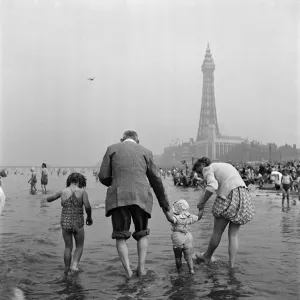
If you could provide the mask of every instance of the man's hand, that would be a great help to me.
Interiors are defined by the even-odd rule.
[[[94,223],[93,222],[92,218],[87,217],[86,221],[86,225],[89,226],[90,226]]]
[[[169,211],[164,211],[164,213],[166,217],[169,222],[174,223],[173,214]]]

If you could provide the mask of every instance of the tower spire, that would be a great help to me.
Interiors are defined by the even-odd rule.
[[[214,61],[212,57],[211,51],[208,42],[206,52],[202,66],[203,78],[202,96],[202,100],[198,130],[197,137],[197,142],[207,138],[208,134],[208,129],[213,126],[215,130],[216,135],[220,135],[218,126],[216,110],[215,102],[214,85],[214,74],[215,66]]]

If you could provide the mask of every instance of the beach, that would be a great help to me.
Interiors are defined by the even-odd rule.
[[[134,277],[127,282],[115,246],[115,241],[111,239],[112,228],[110,218],[105,217],[104,203],[106,190],[93,176],[91,171],[87,173],[87,188],[90,202],[93,208],[92,215],[94,223],[91,227],[85,227],[86,236],[84,252],[79,265],[83,271],[75,275],[65,277],[63,273],[64,269],[63,256],[64,244],[60,227],[60,215],[61,209],[60,200],[50,203],[43,201],[39,180],[37,185],[38,191],[35,195],[30,194],[29,177],[27,170],[23,175],[10,174],[3,182],[3,189],[7,198],[3,214],[0,218],[0,298],[5,300],[12,287],[18,287],[23,291],[27,299],[138,299],[243,299],[247,298],[255,300],[266,299],[298,299],[299,273],[298,266],[300,262],[299,249],[300,233],[299,202],[289,210],[281,210],[281,196],[267,191],[252,190],[253,201],[256,207],[256,215],[253,221],[240,228],[240,246],[235,271],[230,271],[228,267],[227,233],[224,234],[220,245],[215,254],[219,261],[209,266],[203,264],[197,265],[194,276],[189,275],[186,263],[180,275],[176,270],[171,240],[171,227],[165,218],[155,198],[152,216],[149,226],[150,230],[148,254],[146,262],[147,274],[142,278]],[[206,250],[213,227],[213,218],[211,214],[212,200],[209,200],[202,219],[191,227],[194,238],[193,252],[202,252]],[[170,177],[163,180],[170,202],[183,198],[189,202],[191,213],[197,213],[196,202],[200,192],[194,187],[187,188],[175,187]],[[49,177],[48,194],[64,188],[66,176],[58,176],[53,172]],[[132,269],[137,266],[136,243],[131,237],[128,241]]]

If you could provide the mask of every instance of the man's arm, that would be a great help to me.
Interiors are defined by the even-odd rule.
[[[170,207],[167,195],[165,192],[165,190],[161,179],[158,175],[158,174],[155,163],[154,162],[152,153],[150,151],[150,155],[146,158],[147,162],[147,172],[146,174],[148,178],[150,184],[153,189],[154,192],[161,208],[165,211],[169,211]]]
[[[112,173],[111,164],[110,151],[109,146],[103,158],[103,159],[98,176],[99,179],[102,184],[108,187],[111,186],[112,180]]]

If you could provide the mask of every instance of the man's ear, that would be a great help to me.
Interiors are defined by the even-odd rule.
[[[139,144],[139,140],[137,140],[137,144]]]

